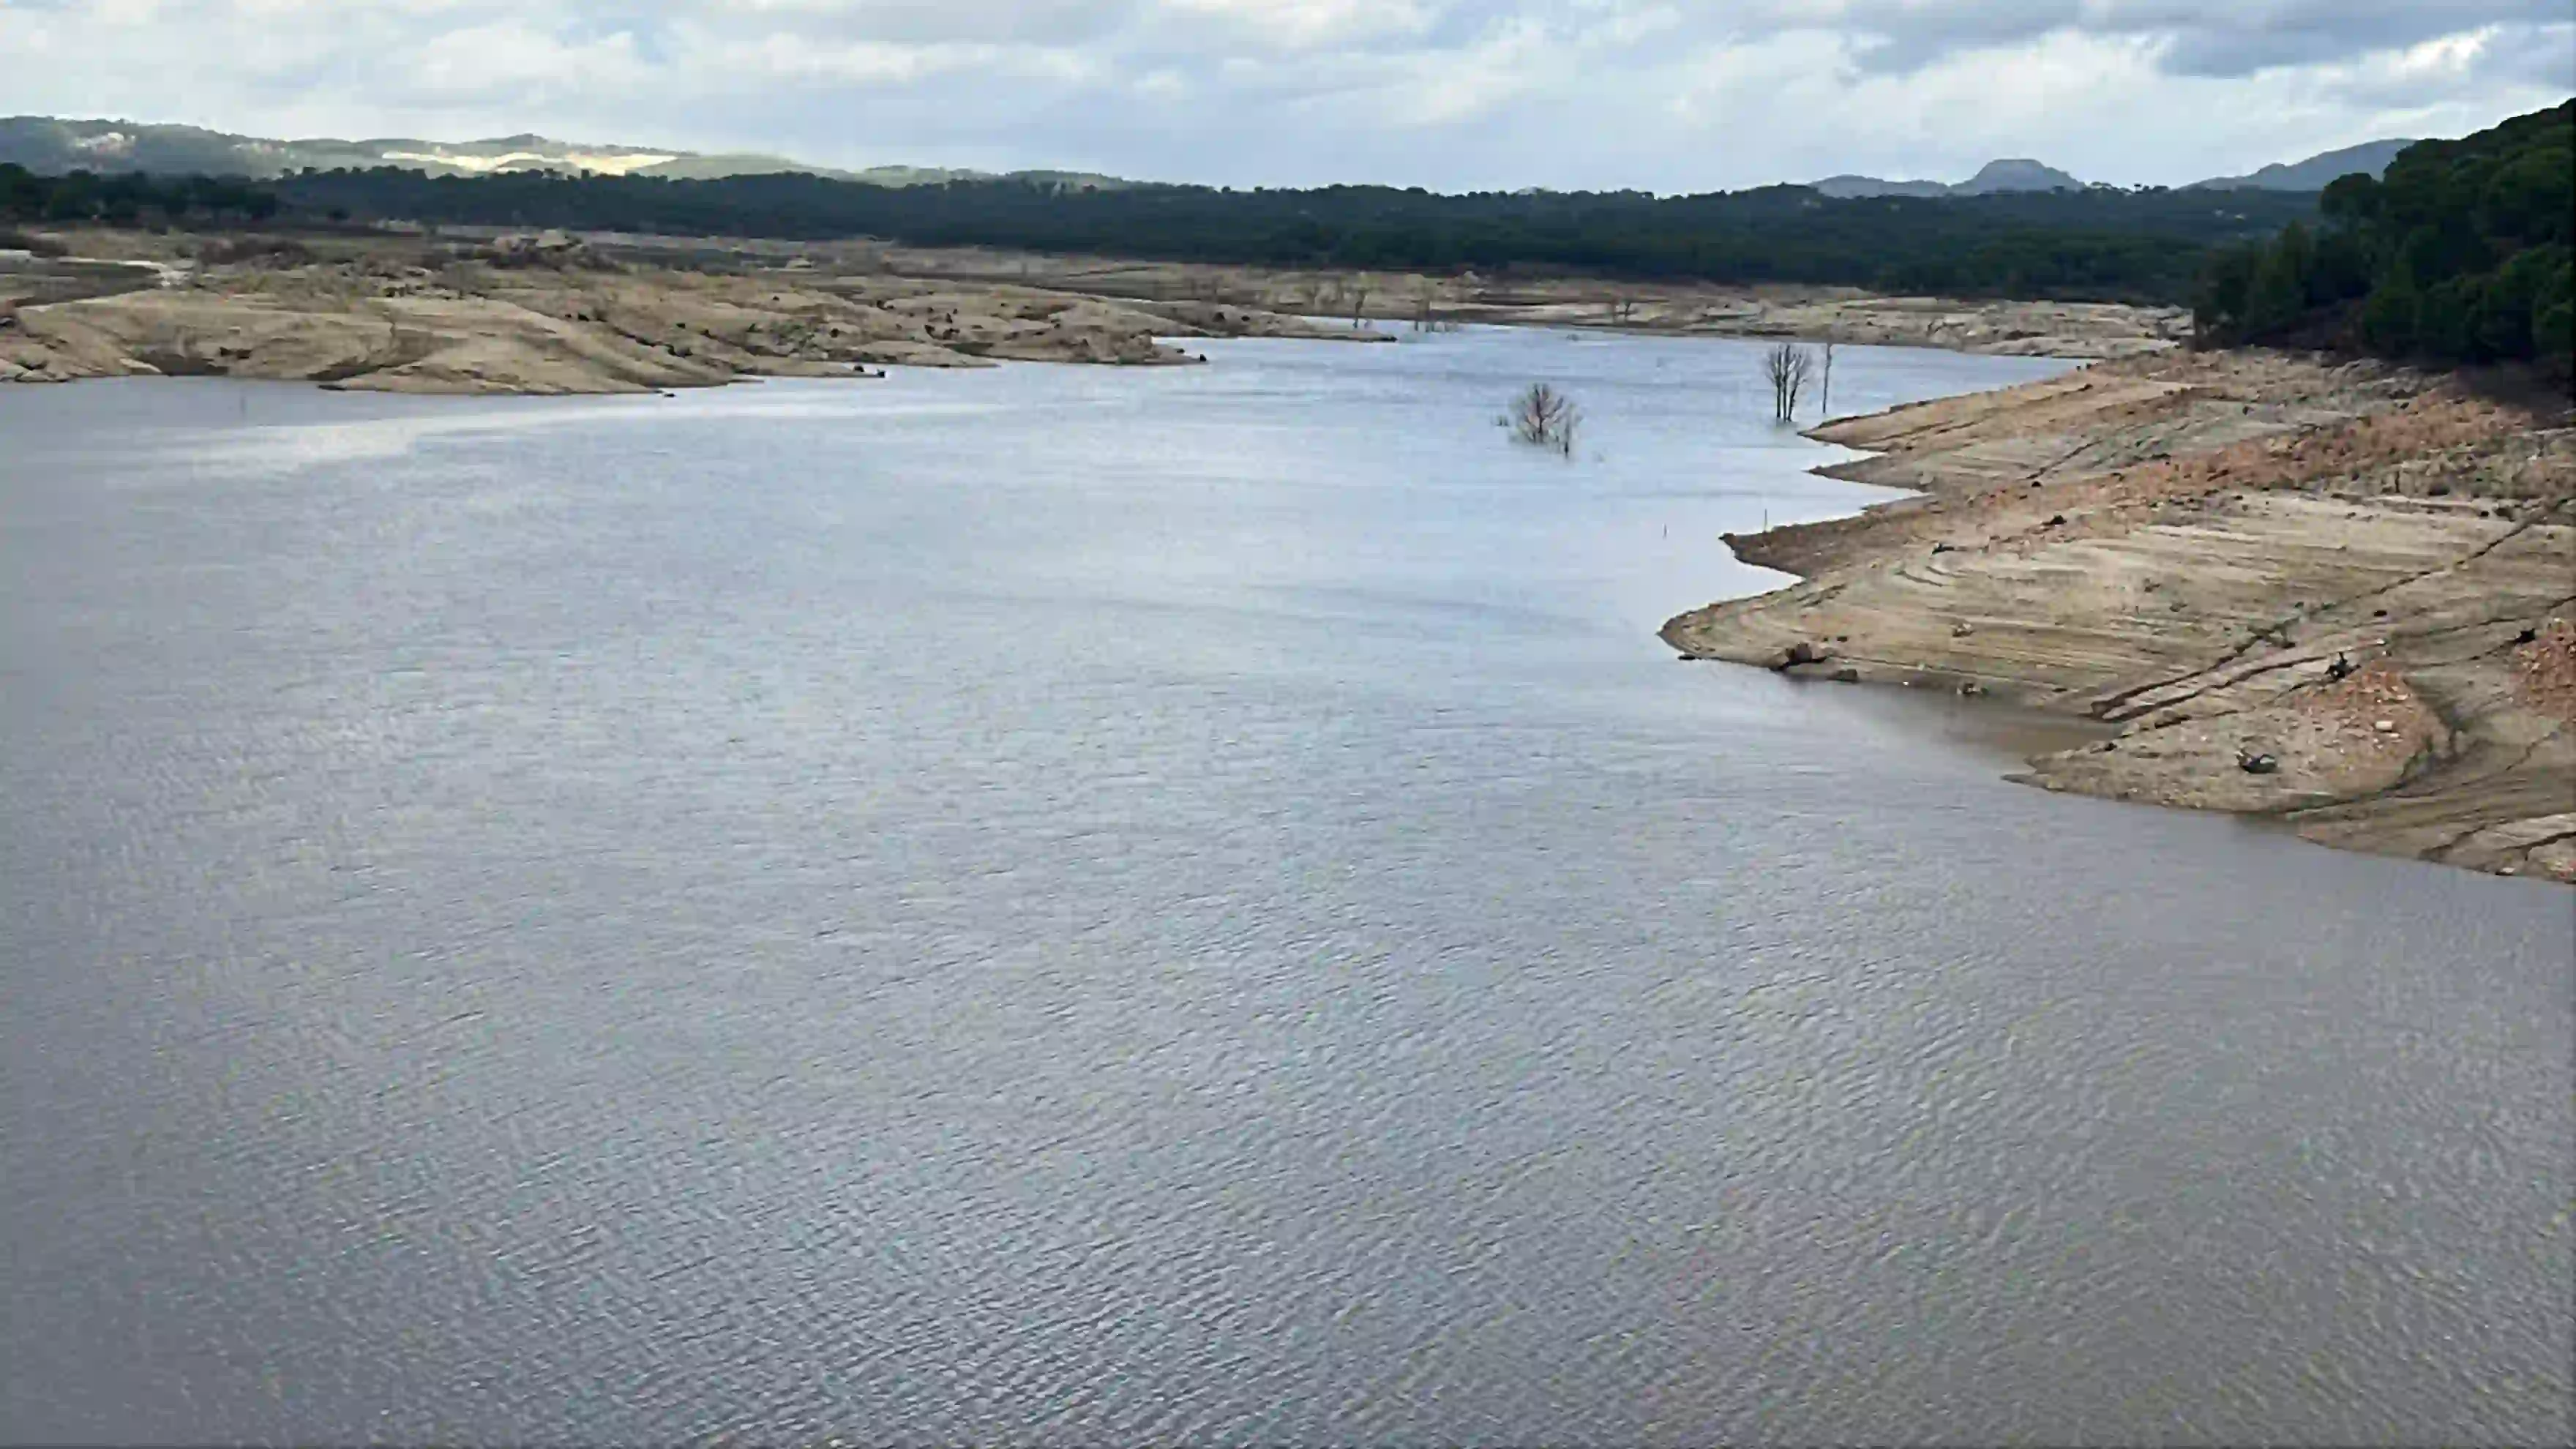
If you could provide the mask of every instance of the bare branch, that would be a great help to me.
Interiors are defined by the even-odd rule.
[[[1549,448],[1571,458],[1581,420],[1581,410],[1566,396],[1545,383],[1535,383],[1517,397],[1505,419],[1518,441],[1533,446]]]

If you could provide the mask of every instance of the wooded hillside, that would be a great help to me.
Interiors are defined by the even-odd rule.
[[[2195,305],[2202,334],[2216,342],[2324,343],[2443,364],[2529,361],[2560,381],[2576,375],[2576,100],[2459,140],[2420,142],[2401,153],[2379,181],[2360,174],[2343,178],[2323,191],[2319,226],[2290,225],[2269,242],[2225,248],[2213,259]]]

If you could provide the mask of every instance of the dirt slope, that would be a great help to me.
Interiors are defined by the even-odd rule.
[[[2452,383],[2369,365],[2336,367],[2276,354],[2176,354],[2103,364],[2047,382],[1832,424],[1816,436],[1880,455],[1830,472],[1923,491],[1923,496],[1847,519],[1728,540],[1746,560],[1802,574],[1799,586],[1682,615],[1663,632],[1685,655],[1780,667],[1801,674],[2001,695],[2122,725],[2115,739],[2031,762],[2029,783],[2116,798],[2279,816],[2322,843],[2576,881],[2576,436],[2567,419],[2476,399]]]

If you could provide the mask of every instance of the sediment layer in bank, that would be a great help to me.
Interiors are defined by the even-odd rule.
[[[1876,454],[1828,472],[1921,494],[1850,518],[1728,539],[1743,559],[1803,576],[1797,586],[1680,615],[1663,632],[1684,655],[1772,667],[1808,677],[1987,693],[2119,725],[2115,738],[2031,761],[2026,782],[2100,796],[2284,818],[2308,838],[2333,845],[2576,882],[2576,436],[2564,412],[2488,400],[2451,379],[2267,353],[2171,354],[2102,364],[2043,382],[1833,423],[1814,436]]]

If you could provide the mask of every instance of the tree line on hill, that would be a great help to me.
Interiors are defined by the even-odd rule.
[[[301,173],[277,184],[297,212],[428,222],[808,239],[867,236],[918,246],[969,245],[1179,261],[1445,273],[1534,269],[1739,283],[1789,282],[1956,294],[2184,301],[2210,245],[2265,234],[2314,210],[2314,197],[2096,191],[1931,200],[1913,198],[1827,199],[1802,186],[1666,199],[1640,193],[1441,194],[1381,187],[1238,191],[1181,185],[1092,190],[1001,180],[889,189],[788,173],[678,182],[656,178],[527,174],[461,178],[379,169]]]
[[[1904,293],[2183,302],[2212,246],[2267,234],[2314,211],[2313,195],[2095,190],[1956,198],[1826,198],[1803,186],[1663,199],[1643,193],[1444,194],[1379,187],[1239,191],[1182,185],[1091,189],[1007,178],[894,188],[788,173],[690,180],[535,172],[436,177],[405,169],[305,171],[267,183],[202,177],[38,176],[0,165],[0,219],[64,223],[406,222],[815,240],[868,237],[918,246],[973,245],[1176,261],[1450,273],[1579,272],[1666,280],[1843,285]]]
[[[238,178],[202,176],[156,177],[139,173],[100,175],[78,170],[64,175],[40,175],[14,164],[0,162],[0,221],[19,223],[102,223],[121,226],[149,224],[233,224],[266,222],[279,214],[283,203],[272,187]]]
[[[2576,376],[2576,100],[2456,141],[2421,141],[2400,154],[2378,181],[2360,173],[2339,179],[2321,193],[2319,225],[2291,224],[2267,241],[2225,246],[2212,257],[2195,303],[2199,331],[2214,343],[2269,342],[2346,347],[2393,358],[2460,364],[2527,361],[2561,382]]]

